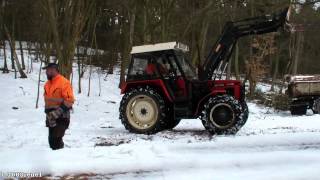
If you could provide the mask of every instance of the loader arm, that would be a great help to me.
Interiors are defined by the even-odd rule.
[[[285,8],[285,9],[278,13],[270,14],[272,15],[267,15],[246,19],[234,22],[228,22],[226,23],[222,32],[219,38],[214,45],[211,50],[205,61],[199,70],[199,80],[211,80],[214,74],[214,71],[218,69],[218,65],[220,69],[222,64],[227,64],[233,51],[234,46],[239,38],[244,36],[256,34],[263,34],[277,31],[281,27],[285,25],[288,17],[289,8]]]

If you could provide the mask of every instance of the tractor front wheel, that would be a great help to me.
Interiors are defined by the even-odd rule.
[[[122,99],[120,105],[120,119],[122,123],[128,131],[135,133],[142,134],[153,134],[158,132],[162,130],[166,123],[165,121],[166,117],[165,103],[162,97],[157,92],[157,91],[152,88],[148,87],[138,87],[125,94]]]
[[[206,130],[207,130],[212,134],[217,134],[219,135],[224,134],[228,135],[229,134],[236,134],[245,123],[248,117],[248,111],[246,106],[244,106],[237,100],[234,97],[226,95],[223,95],[210,98],[204,106],[204,109],[201,116],[202,122]]]
[[[243,113],[242,117],[243,117],[242,123],[244,123],[240,126],[243,126],[246,122],[249,116],[249,111],[247,103],[245,101],[241,103],[242,107],[242,111]]]

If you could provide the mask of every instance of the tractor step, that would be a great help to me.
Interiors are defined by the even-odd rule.
[[[175,104],[174,107],[174,112],[175,118],[187,118],[191,116],[192,114],[191,105],[186,104],[182,103],[184,104]]]

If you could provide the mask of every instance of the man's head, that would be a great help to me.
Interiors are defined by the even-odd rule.
[[[49,63],[48,65],[42,68],[43,69],[47,70],[46,71],[47,78],[48,80],[52,80],[55,76],[59,74],[59,72],[58,65],[55,63]]]

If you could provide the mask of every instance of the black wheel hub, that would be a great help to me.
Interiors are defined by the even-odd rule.
[[[212,116],[211,118],[214,122],[216,124],[220,126],[226,126],[230,125],[234,118],[232,109],[231,109],[227,106],[222,105],[215,107],[211,115]]]
[[[147,113],[147,111],[144,107],[142,110],[141,108],[141,113],[142,115],[146,115]]]

